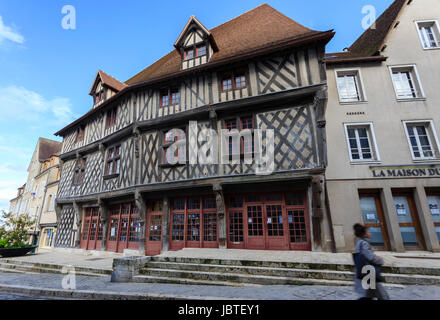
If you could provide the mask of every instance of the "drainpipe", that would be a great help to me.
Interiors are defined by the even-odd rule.
[[[336,253],[336,247],[334,234],[333,225],[331,217],[331,212],[330,207],[328,194],[327,183],[326,178],[324,183],[325,187],[325,203],[327,215],[327,219],[328,221],[331,239],[331,249],[333,253]]]

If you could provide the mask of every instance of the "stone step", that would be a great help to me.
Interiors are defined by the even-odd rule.
[[[0,265],[4,263],[16,265],[21,266],[30,266],[38,268],[54,269],[58,269],[60,271],[67,265],[59,264],[45,263],[25,261],[21,260],[7,259],[3,259],[1,260],[0,261]],[[112,271],[111,269],[104,269],[85,267],[74,266],[76,273],[87,273],[103,275],[111,275]]]
[[[12,273],[46,273],[63,274],[62,270],[62,266],[59,268],[52,268],[44,267],[28,264],[14,264],[10,263],[0,262],[0,272],[6,272],[8,271]],[[107,274],[83,271],[75,269],[75,274],[85,276],[107,276]]]
[[[147,263],[144,268],[140,270],[141,275],[144,269],[148,270],[149,268],[158,269],[167,269],[191,271],[210,272],[227,273],[251,275],[257,275],[283,277],[302,278],[350,281],[353,279],[353,272],[345,271],[320,270],[300,269],[269,267],[258,267],[248,266],[226,265],[202,264],[167,262],[153,261]]]
[[[353,281],[318,279],[309,278],[289,277],[245,274],[231,273],[215,272],[191,271],[171,269],[164,269],[144,268],[142,271],[142,275],[146,276],[170,278],[181,279],[188,279],[206,281],[247,284],[270,285],[321,285],[344,286],[349,286],[353,285]]]
[[[214,281],[200,280],[185,278],[166,277],[160,276],[136,275],[138,276],[133,277],[132,282],[141,283],[158,283],[171,284],[194,285],[198,285],[221,286],[245,287],[260,287],[261,285],[254,284],[248,283],[240,283],[221,281]]]
[[[341,271],[352,272],[354,271],[354,265],[346,264],[324,263],[298,262],[266,261],[230,259],[196,258],[190,257],[155,256],[151,258],[151,262],[166,262],[183,263],[207,265],[223,265],[232,266],[255,267],[284,268],[290,269],[311,270]],[[436,268],[432,267],[417,267],[395,266],[382,266],[382,273],[395,274],[419,275],[440,276],[440,267]]]
[[[139,273],[143,275],[153,275],[168,276],[170,273],[173,277],[180,278],[192,278],[192,273],[197,273],[197,279],[223,281],[231,282],[238,281],[243,281],[243,277],[234,279],[233,275],[240,276],[259,276],[268,277],[268,284],[274,284],[278,284],[279,279],[275,279],[274,283],[270,282],[271,277],[279,278],[300,279],[340,281],[353,281],[354,273],[347,271],[319,270],[301,269],[260,267],[228,265],[200,264],[170,262],[153,261],[146,263],[145,267],[140,269]],[[394,284],[415,285],[440,285],[440,276],[383,273],[386,283]],[[219,275],[227,275],[226,279]],[[160,271],[165,269],[165,273]],[[258,284],[267,284],[263,283],[258,282]]]

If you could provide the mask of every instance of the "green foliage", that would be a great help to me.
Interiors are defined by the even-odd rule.
[[[27,231],[31,229],[35,222],[28,214],[22,215],[15,215],[8,213],[3,212],[2,217],[5,222],[4,226],[0,227],[0,248],[19,248],[29,246],[29,237]]]

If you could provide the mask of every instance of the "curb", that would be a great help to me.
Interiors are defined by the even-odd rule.
[[[146,294],[122,292],[99,291],[79,290],[69,290],[49,288],[25,286],[19,286],[0,284],[0,292],[20,295],[21,294],[31,296],[51,298],[58,298],[78,300],[155,300],[243,300],[241,299],[234,299],[222,297],[212,297],[206,296],[202,297],[198,296],[183,296],[163,294]]]

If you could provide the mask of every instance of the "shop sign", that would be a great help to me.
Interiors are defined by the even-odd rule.
[[[382,168],[378,170],[372,170],[373,178],[400,178],[404,177],[411,178],[436,177],[440,177],[440,168],[420,168],[400,169],[396,169],[390,168],[391,169]]]

